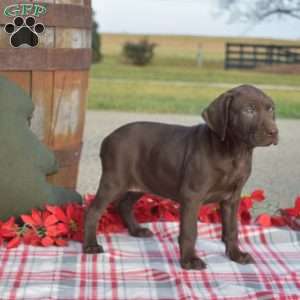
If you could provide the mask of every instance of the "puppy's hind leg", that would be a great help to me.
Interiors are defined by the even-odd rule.
[[[143,194],[144,193],[136,192],[128,192],[123,199],[121,199],[118,205],[118,209],[121,217],[123,221],[128,229],[130,235],[137,237],[152,237],[153,235],[152,231],[146,228],[141,227],[138,223],[134,216],[133,211],[133,206],[137,201]]]
[[[97,244],[97,235],[96,237],[98,221],[101,217],[106,208],[110,203],[123,197],[125,193],[121,190],[119,185],[109,181],[101,179],[101,182],[98,191],[94,200],[88,208],[85,215],[84,235],[83,250],[86,253],[99,253],[103,252],[102,246]]]

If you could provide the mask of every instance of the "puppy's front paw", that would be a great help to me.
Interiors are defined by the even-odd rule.
[[[87,254],[92,254],[103,253],[104,251],[102,246],[98,245],[83,245],[83,252]]]
[[[255,262],[251,255],[249,253],[243,252],[238,249],[233,249],[235,250],[230,250],[226,253],[229,258],[233,261],[243,265],[248,264],[254,264]]]
[[[193,258],[185,259],[181,259],[180,263],[183,269],[190,270],[202,270],[206,268],[206,265],[200,258],[196,257],[191,257]]]

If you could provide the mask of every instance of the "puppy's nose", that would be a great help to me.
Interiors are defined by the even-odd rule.
[[[276,128],[271,128],[267,130],[267,133],[268,135],[273,137],[278,135],[278,129]]]

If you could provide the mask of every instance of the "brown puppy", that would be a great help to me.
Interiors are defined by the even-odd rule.
[[[278,131],[275,122],[274,102],[260,90],[252,86],[244,85],[228,91],[220,96],[205,109],[202,115],[207,124],[198,125],[190,127],[147,122],[139,122],[126,125],[118,129],[104,139],[101,149],[103,172],[96,198],[87,211],[85,223],[85,235],[83,249],[85,253],[96,253],[103,252],[102,247],[96,243],[96,227],[98,220],[110,202],[116,201],[121,216],[131,235],[139,237],[148,237],[153,234],[150,230],[140,227],[132,213],[132,206],[140,198],[143,193],[150,193],[173,199],[181,204],[180,234],[179,239],[181,258],[181,266],[186,269],[205,269],[205,263],[196,255],[195,244],[197,233],[197,216],[200,205],[215,201],[219,202],[221,209],[223,230],[222,239],[226,246],[226,254],[232,260],[242,264],[253,263],[250,255],[239,250],[238,245],[237,211],[242,189],[251,172],[252,154],[255,146],[266,146],[278,143]]]

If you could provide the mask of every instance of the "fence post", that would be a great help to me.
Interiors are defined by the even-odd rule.
[[[240,61],[239,59],[240,63],[240,66],[243,67],[244,65],[244,45],[242,44],[239,45],[240,53]]]
[[[224,68],[227,69],[228,69],[229,51],[231,50],[229,50],[230,48],[230,44],[228,43],[226,43],[225,48],[225,55]]]

